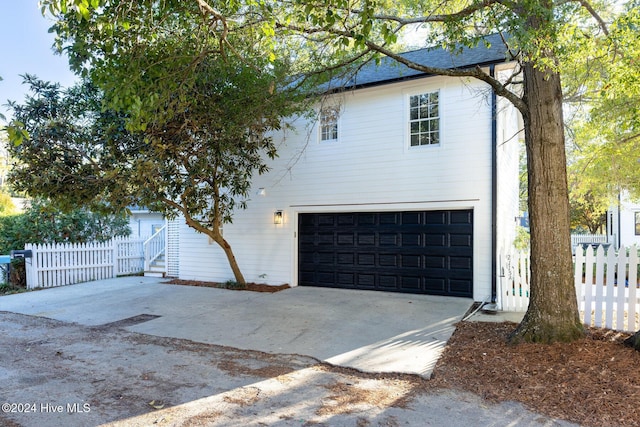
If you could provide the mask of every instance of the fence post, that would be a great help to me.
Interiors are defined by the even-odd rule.
[[[25,244],[25,250],[32,250],[32,256],[31,260],[25,259],[25,273],[26,285],[27,289],[31,289],[35,287],[34,278],[34,271],[38,266],[34,265],[37,261],[37,250],[35,246],[30,244]]]
[[[604,296],[605,300],[605,312],[604,314],[605,318],[604,327],[611,327],[612,323],[612,319],[614,291],[617,259],[614,248],[610,248],[607,250],[606,263],[606,285],[603,290],[605,294]]]
[[[636,306],[638,287],[637,273],[638,269],[638,247],[634,244],[629,251],[629,268],[628,287],[625,288],[628,293],[628,311],[627,313],[628,323],[627,327],[629,331],[636,331],[640,329],[640,325],[636,321]]]
[[[118,243],[115,236],[111,238],[110,243],[112,247],[112,276],[113,278],[117,277],[118,273]]]
[[[616,307],[616,330],[624,330],[625,296],[625,284],[628,283],[626,274],[628,261],[626,248],[622,245],[619,250],[617,262],[617,272],[616,277],[617,279],[615,289],[617,294],[615,302],[614,302],[612,294],[611,303],[611,307],[615,303]],[[607,327],[613,327],[613,322],[611,323],[607,323]],[[607,319],[611,318],[610,317],[609,313],[607,313]],[[609,310],[609,306],[607,306],[607,310]]]
[[[582,274],[584,262],[584,251],[582,247],[576,247],[574,262],[574,283],[578,307],[579,312],[584,310],[584,289],[582,279]]]

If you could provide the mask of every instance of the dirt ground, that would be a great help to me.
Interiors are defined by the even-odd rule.
[[[261,415],[259,425],[358,425],[416,425],[422,411],[431,411],[432,418],[439,407],[455,406],[458,422],[449,425],[482,425],[466,419],[460,401],[485,409],[497,402],[519,402],[536,413],[586,426],[640,426],[640,353],[621,345],[627,335],[605,330],[590,329],[587,338],[570,344],[507,346],[506,337],[517,326],[512,323],[487,323],[463,322],[459,324],[430,380],[411,375],[372,375],[335,367],[301,355],[274,355],[127,332],[122,327],[149,320],[140,318],[94,327],[87,327],[36,317],[0,312],[0,401],[11,404],[0,412],[0,426],[96,425],[108,422],[121,426],[144,425],[243,425]],[[486,411],[486,417],[497,416],[494,408]],[[427,410],[427,398],[435,407]]]

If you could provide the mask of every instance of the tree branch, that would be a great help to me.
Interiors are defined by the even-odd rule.
[[[472,77],[481,80],[488,84],[493,88],[497,95],[501,96],[512,102],[517,109],[523,114],[527,113],[528,107],[521,97],[511,91],[502,83],[497,79],[484,72],[479,66],[473,68],[459,69],[455,68],[449,69],[428,66],[411,61],[401,55],[372,42],[368,41],[364,43],[372,50],[381,53],[410,68],[430,74],[454,77]]]
[[[459,19],[470,16],[479,11],[495,4],[503,4],[508,3],[504,0],[485,0],[466,7],[457,12],[448,14],[440,14],[409,18],[403,18],[391,15],[373,15],[373,19],[379,20],[392,21],[396,22],[403,26],[422,23],[433,22],[442,22]],[[354,10],[353,13],[358,13],[361,11]]]
[[[608,28],[606,23],[605,22],[602,18],[587,0],[579,0],[579,3],[590,13],[592,17],[596,20],[603,31],[604,34],[608,36],[609,34]]]

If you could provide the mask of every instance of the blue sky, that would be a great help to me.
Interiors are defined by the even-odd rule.
[[[76,78],[69,69],[66,57],[55,55],[51,47],[54,40],[54,35],[47,32],[52,23],[50,19],[43,17],[38,6],[38,0],[0,0],[0,75],[3,79],[0,83],[0,112],[9,118],[10,114],[5,105],[8,99],[23,102],[26,91],[20,76],[26,73],[34,74],[43,80],[60,83],[64,88],[73,84]]]

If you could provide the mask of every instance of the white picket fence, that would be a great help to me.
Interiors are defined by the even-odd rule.
[[[54,287],[110,278],[124,275],[141,273],[144,269],[143,239],[119,238],[114,238],[103,243],[69,244],[31,244],[25,245],[25,249],[32,251],[32,257],[25,260],[26,270],[27,288]]]
[[[640,329],[640,289],[638,285],[638,271],[640,260],[637,246],[628,248],[621,247],[617,253],[612,247],[607,250],[601,245],[596,248],[591,246],[586,249],[579,248],[576,252],[574,267],[574,280],[578,305],[583,323],[590,326],[601,327],[623,331],[632,332]],[[529,284],[529,253],[513,252],[500,256],[500,298],[499,303],[503,311],[525,312],[528,306],[530,289]]]
[[[606,252],[602,245],[596,248],[590,247],[585,251],[576,251],[575,262],[575,282],[579,308],[583,314],[583,322],[588,325],[631,332],[640,329],[640,323],[638,316],[640,309],[640,289],[638,289],[638,269],[639,265],[638,248],[634,245],[629,248],[621,247],[617,252],[611,247]]]

